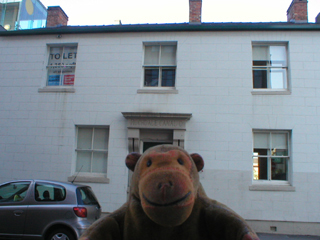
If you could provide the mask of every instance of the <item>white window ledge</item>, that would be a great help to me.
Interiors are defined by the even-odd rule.
[[[100,174],[102,175],[91,175],[93,176],[87,175],[82,175],[75,176],[77,175],[70,176],[68,177],[68,181],[70,182],[74,182],[91,183],[107,183],[107,185],[110,181],[109,178],[107,178],[105,174]]]
[[[266,89],[255,89],[251,91],[252,95],[290,95],[291,93],[291,91],[287,90],[282,90]]]
[[[50,92],[58,92],[73,93],[75,92],[75,88],[73,87],[53,87],[45,86],[47,87],[39,88],[38,91],[39,93]]]
[[[296,188],[290,185],[281,185],[261,184],[252,184],[254,185],[249,186],[249,190],[252,191],[281,191],[294,192]]]
[[[168,89],[154,88],[150,89],[146,88],[141,88],[143,89],[139,89],[138,88],[137,93],[150,94],[178,94],[178,90],[174,89]]]

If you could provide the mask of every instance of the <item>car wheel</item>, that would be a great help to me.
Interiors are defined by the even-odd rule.
[[[66,229],[59,229],[55,230],[51,233],[47,239],[48,240],[76,240],[74,236],[71,231],[70,231]]]

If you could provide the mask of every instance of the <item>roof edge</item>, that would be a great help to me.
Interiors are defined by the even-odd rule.
[[[298,23],[276,22],[272,22],[270,23],[210,23],[192,24],[186,23],[164,24],[146,24],[124,25],[113,25],[91,26],[63,26],[51,28],[44,28],[10,31],[4,31],[0,32],[0,36],[16,36],[61,34],[106,33],[115,33],[138,32],[155,32],[194,31],[320,31],[320,23]]]

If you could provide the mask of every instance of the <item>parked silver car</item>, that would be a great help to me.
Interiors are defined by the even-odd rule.
[[[101,216],[101,209],[96,197],[90,187],[85,185],[58,182],[54,181],[38,180],[18,180],[4,183],[0,185],[0,239],[30,239],[34,240],[38,239],[49,240],[75,240],[96,220]]]

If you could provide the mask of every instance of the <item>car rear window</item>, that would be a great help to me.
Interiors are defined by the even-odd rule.
[[[36,201],[45,201],[43,202],[50,201],[63,201],[66,197],[66,190],[63,186],[49,183],[36,183],[35,188],[35,197]]]
[[[79,187],[78,189],[77,187],[77,192],[78,204],[81,205],[99,205],[99,204],[93,192],[92,192],[91,188],[87,187]]]

